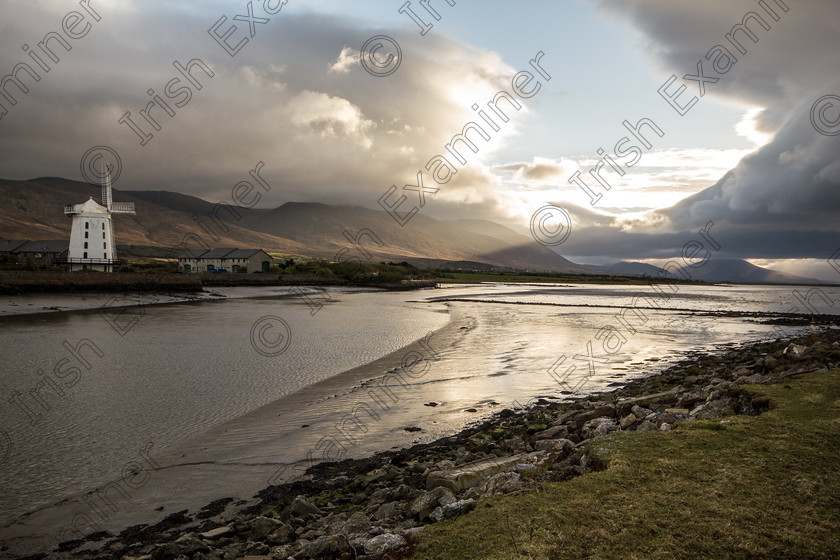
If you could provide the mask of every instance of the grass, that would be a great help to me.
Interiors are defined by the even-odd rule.
[[[715,420],[693,421],[677,426],[673,432],[627,433],[592,442],[590,452],[606,451],[609,469],[560,483],[545,483],[526,494],[485,500],[471,513],[455,520],[425,527],[412,560],[477,559],[669,559],[840,558],[840,368],[780,384],[752,387],[753,391],[770,398],[775,408],[757,417],[736,416]]]

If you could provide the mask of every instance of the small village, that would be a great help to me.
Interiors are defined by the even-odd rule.
[[[91,198],[84,203],[66,206],[63,213],[72,218],[70,240],[0,240],[0,265],[16,265],[28,270],[85,271],[116,272],[124,262],[118,258],[112,216],[116,214],[135,214],[134,203],[113,202],[109,163],[104,163],[103,168],[102,197],[101,204]],[[190,273],[204,272],[219,273],[232,272],[236,273],[257,272],[268,273],[274,265],[273,258],[263,249],[244,248],[184,249],[171,256],[177,260],[179,272]]]

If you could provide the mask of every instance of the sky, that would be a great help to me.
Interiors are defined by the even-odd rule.
[[[655,263],[678,257],[710,222],[714,258],[745,258],[758,265],[830,281],[840,281],[840,264],[828,262],[840,246],[840,5],[834,0],[542,0],[430,0],[302,1],[0,0],[0,76],[8,76],[0,86],[0,178],[15,179],[55,176],[81,180],[92,176],[91,163],[114,159],[117,190],[173,190],[215,202],[234,202],[235,186],[249,180],[260,196],[256,207],[274,207],[293,200],[387,209],[403,220],[412,209],[440,220],[487,219],[533,236],[573,261],[599,264],[629,259]],[[750,13],[746,32],[725,36]],[[466,137],[474,146],[453,140],[472,123]],[[260,163],[260,184],[249,174]],[[638,138],[628,131],[642,122]]]

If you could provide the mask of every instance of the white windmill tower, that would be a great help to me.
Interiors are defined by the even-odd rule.
[[[116,247],[111,217],[112,214],[135,214],[134,203],[112,203],[112,192],[110,172],[111,164],[107,161],[103,166],[102,205],[96,203],[92,197],[85,203],[66,206],[63,212],[73,218],[69,248],[67,260],[71,270],[89,269],[110,272],[117,262]]]

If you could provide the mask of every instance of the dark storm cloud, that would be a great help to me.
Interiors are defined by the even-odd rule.
[[[691,1],[609,0],[600,5],[606,10],[627,16],[650,39],[648,49],[661,63],[664,70],[675,74],[694,73],[698,61],[716,44],[725,43],[725,35],[752,10],[764,16],[771,29],[767,30],[751,22],[758,42],[745,41],[749,51],[715,84],[709,85],[710,95],[764,108],[760,118],[761,130],[775,135],[769,143],[745,159],[712,186],[667,209],[663,209],[637,221],[594,230],[581,230],[561,249],[569,255],[610,255],[620,258],[670,257],[707,222],[714,221],[725,252],[736,257],[826,258],[840,246],[840,136],[823,134],[816,128],[833,131],[840,116],[840,100],[821,115],[829,122],[815,128],[812,105],[824,95],[840,96],[840,83],[835,74],[840,65],[840,5],[831,0],[773,2],[781,21],[772,21],[755,1],[744,1],[713,5]]]
[[[272,16],[260,12],[263,2],[253,2],[255,16],[270,20],[255,25],[255,36],[232,58],[207,32],[223,16],[227,17],[218,33],[235,23],[239,28],[230,45],[247,32],[249,24],[230,19],[245,5],[227,2],[187,3],[90,1],[102,18],[45,74],[0,121],[0,177],[22,179],[50,175],[79,179],[79,161],[86,148],[105,144],[119,151],[124,166],[118,189],[171,189],[213,200],[229,200],[232,186],[245,178],[259,160],[265,163],[263,174],[273,188],[261,201],[266,206],[297,200],[376,207],[376,201],[390,185],[411,183],[418,171],[468,119],[469,108],[455,97],[474,94],[477,102],[508,85],[514,71],[496,55],[455,43],[441,36],[422,37],[413,30],[383,30],[321,14],[283,10]],[[37,3],[10,1],[3,16],[16,24],[3,32],[0,73],[9,73],[16,64],[29,59],[17,46],[38,43],[49,31],[60,30],[62,18],[69,10],[80,10],[78,2]],[[391,32],[410,55],[401,62],[400,71],[385,79],[371,76],[358,64],[358,50],[373,34]],[[166,84],[180,75],[173,62],[186,66],[197,59],[191,74],[200,85],[177,99],[184,105],[177,108],[173,99],[163,98],[175,114],[171,117],[159,105],[150,111],[162,130],[156,131],[138,115],[154,95],[165,96]],[[132,122],[144,129],[140,135],[117,121],[129,110]],[[141,134],[154,136],[141,146]]]

